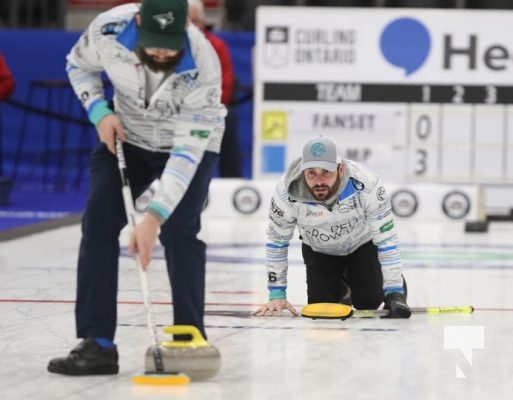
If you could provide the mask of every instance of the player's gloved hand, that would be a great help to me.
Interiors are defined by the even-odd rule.
[[[389,309],[389,314],[386,318],[410,318],[411,314],[410,308],[406,302],[405,296],[402,294],[397,292],[393,292],[386,295],[384,299],[384,309]]]

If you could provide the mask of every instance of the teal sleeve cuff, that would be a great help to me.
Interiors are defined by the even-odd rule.
[[[279,288],[281,289],[270,289],[269,292],[269,300],[275,300],[282,299],[286,299],[286,291],[287,290]]]
[[[384,295],[386,296],[391,293],[399,293],[404,295],[404,289],[401,287],[392,287],[390,288],[384,289]]]
[[[88,117],[91,122],[96,126],[105,116],[110,115],[115,113],[109,108],[107,101],[103,100],[98,100],[92,104],[88,111]]]
[[[171,214],[165,209],[157,203],[151,201],[146,210],[146,211],[151,213],[157,217],[157,218],[163,222],[167,220]]]

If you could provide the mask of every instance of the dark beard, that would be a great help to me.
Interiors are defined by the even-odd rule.
[[[338,175],[336,180],[332,186],[330,187],[326,185],[315,185],[312,189],[308,186],[307,186],[309,190],[312,195],[316,200],[324,202],[328,200],[335,194],[339,187],[341,182],[341,175]],[[328,189],[327,194],[324,196],[320,197],[316,195],[314,189],[319,187],[323,187]]]
[[[156,72],[167,72],[173,70],[178,64],[181,60],[184,53],[183,49],[178,52],[175,56],[168,58],[168,60],[164,62],[159,62],[155,61],[152,57],[147,54],[144,48],[138,47],[136,52],[143,65],[147,66],[151,71]]]

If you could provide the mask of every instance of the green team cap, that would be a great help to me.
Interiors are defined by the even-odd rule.
[[[139,27],[139,45],[144,48],[162,48],[174,50],[181,50],[184,46],[186,34],[186,24],[188,12],[188,4],[187,0],[143,0],[141,5],[140,12],[141,23]]]

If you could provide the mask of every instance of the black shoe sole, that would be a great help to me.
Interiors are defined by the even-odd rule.
[[[118,374],[119,370],[119,365],[113,365],[99,366],[94,368],[88,369],[73,369],[68,367],[64,368],[48,365],[47,369],[49,373],[63,374],[61,375],[76,376],[99,375],[107,375]]]

